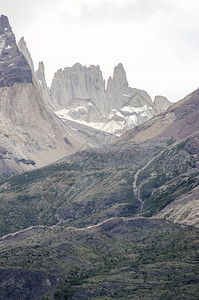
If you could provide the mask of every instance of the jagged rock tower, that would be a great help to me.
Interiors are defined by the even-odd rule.
[[[36,80],[30,55],[26,47],[24,40],[21,40],[19,49],[7,17],[3,15],[0,18],[0,122],[0,177],[4,174],[11,174],[33,168],[43,166],[78,150],[85,144],[85,140],[79,135],[73,132],[54,114],[45,101],[40,88]]]
[[[164,97],[157,97],[154,104],[148,93],[142,90],[130,87],[128,83],[126,73],[122,64],[120,62],[114,69],[113,76],[108,78],[107,87],[105,89],[105,80],[104,80],[99,66],[93,66],[87,67],[77,63],[72,67],[58,70],[54,76],[50,90],[49,102],[53,109],[57,111],[57,115],[66,119],[73,120],[80,123],[83,121],[86,125],[110,132],[119,135],[136,126],[144,122],[158,113],[170,106],[172,104]],[[45,85],[41,81],[41,86]]]

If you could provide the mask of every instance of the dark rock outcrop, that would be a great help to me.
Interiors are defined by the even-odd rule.
[[[29,65],[26,60],[24,56],[19,50],[16,43],[15,37],[13,33],[7,17],[3,15],[0,18],[0,56],[1,54],[0,61],[0,87],[8,87],[13,86],[15,82],[22,83],[28,83],[32,82],[32,73]]]

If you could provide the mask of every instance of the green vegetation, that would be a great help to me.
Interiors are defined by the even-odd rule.
[[[164,147],[164,143],[159,145],[143,143],[143,145],[136,145],[132,144],[112,147],[106,149],[83,151],[72,156],[65,161],[31,172],[9,178],[1,182],[0,197],[0,235],[2,235],[35,225],[55,225],[60,220],[64,222],[67,221],[68,226],[74,226],[83,227],[89,225],[96,224],[105,219],[118,216],[125,216],[132,217],[139,211],[140,205],[134,193],[133,187],[134,175],[138,168],[144,166],[144,164]]]
[[[179,145],[169,141],[158,141],[115,146],[105,149],[99,149],[80,152],[55,165],[31,172],[5,179],[0,186],[0,234],[2,235],[36,225],[33,229],[23,231],[0,240],[0,278],[10,278],[6,283],[0,280],[1,298],[8,300],[15,298],[48,300],[57,299],[163,299],[195,300],[199,298],[198,245],[198,229],[170,223],[162,219],[136,218],[141,215],[148,217],[154,216],[169,204],[191,193],[199,185],[199,172],[197,164],[197,155],[195,148],[186,150],[186,141]],[[105,221],[96,227],[92,225]],[[184,217],[190,212],[186,211]]]
[[[13,269],[13,275],[15,269],[23,270],[25,279],[27,270],[35,270],[43,272],[52,283],[51,292],[45,290],[45,285],[40,286],[40,291],[37,295],[37,299],[51,299],[52,294],[57,299],[198,299],[199,294],[198,283],[199,276],[198,261],[199,257],[198,253],[199,245],[198,237],[199,231],[192,227],[182,227],[159,219],[130,219],[125,221],[120,218],[116,218],[101,225],[90,229],[78,230],[63,227],[45,228],[39,228],[16,235],[16,237],[8,239],[1,245],[0,263],[3,270]],[[24,279],[17,283],[20,287],[17,292],[20,299],[26,299],[22,297],[24,290]],[[0,285],[2,295],[9,290],[9,286]],[[49,279],[49,275],[58,279],[57,283],[53,283],[53,279]]]
[[[140,189],[140,195],[144,204],[144,208],[142,214],[148,217],[154,215],[163,209],[169,204],[182,196],[184,196],[192,191],[195,187],[199,185],[199,171],[196,165],[196,156],[189,153],[185,150],[186,141],[182,143],[178,144],[168,151],[167,149],[150,164],[140,172],[138,178],[137,183]]]
[[[33,225],[52,225],[65,223],[69,226],[83,227],[95,224],[112,217],[132,217],[140,213],[145,216],[152,216],[183,195],[190,192],[190,187],[197,186],[199,182],[196,154],[186,150],[186,141],[176,144],[170,141],[158,141],[135,144],[123,144],[105,149],[88,150],[80,152],[56,164],[31,172],[9,178],[1,182],[0,189],[0,235],[23,229]],[[140,200],[134,188],[135,173],[137,176],[136,185],[139,192]],[[141,200],[143,204],[142,210],[141,207]]]

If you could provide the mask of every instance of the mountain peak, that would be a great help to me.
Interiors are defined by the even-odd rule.
[[[119,69],[124,70],[123,64],[121,63],[119,63],[115,68],[115,69]]]
[[[78,62],[74,64],[72,68],[76,68],[81,69],[84,67]]]
[[[32,74],[31,69],[24,56],[20,51],[16,43],[15,35],[13,34],[12,29],[6,16],[2,15],[0,18],[0,63],[1,61],[0,68],[0,87],[6,87],[13,86],[15,82],[21,83],[26,82],[32,82]]]
[[[163,96],[157,95],[156,97],[155,95],[154,102],[154,106],[157,110],[159,114],[160,113],[167,110],[171,105],[172,104],[167,98]]]
[[[126,73],[122,64],[123,63],[119,63],[114,69],[113,77],[112,77],[114,84],[121,88],[125,88],[124,89],[128,88],[129,85],[127,80]]]
[[[45,72],[45,67],[43,61],[42,61],[40,62],[39,63],[38,70],[43,73]]]
[[[31,57],[31,55],[27,47],[27,45],[25,41],[24,37],[21,37],[21,38],[18,43],[18,47],[19,51],[23,54],[27,62],[31,68],[33,75],[34,73],[34,65],[33,61]]]
[[[0,34],[5,33],[5,31],[12,31],[11,27],[9,23],[8,17],[4,15],[1,15],[0,18]]]

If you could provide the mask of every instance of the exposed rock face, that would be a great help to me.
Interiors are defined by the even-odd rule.
[[[34,77],[34,66],[32,58],[30,52],[28,50],[26,43],[24,39],[24,37],[23,37],[19,40],[18,44],[18,48],[19,50],[24,56],[31,69],[33,75]]]
[[[69,102],[67,106],[68,110],[68,114],[72,119],[77,120],[79,119],[84,121],[89,122],[92,120],[96,119],[96,115],[99,114],[99,110],[96,106],[91,100],[87,99],[86,100],[82,99],[77,99],[77,98],[70,101]]]
[[[154,106],[158,112],[159,113],[161,113],[167,110],[172,104],[166,97],[162,96],[155,96],[154,102]]]
[[[154,113],[155,113],[151,97],[145,91],[134,88],[129,87],[129,85],[126,77],[126,73],[124,69],[122,64],[120,63],[114,70],[113,77],[110,77],[107,84],[107,91],[106,89],[107,98],[110,104],[112,110],[113,109],[120,109],[125,106],[129,105],[132,107],[142,107],[146,105],[152,109],[153,109]]]
[[[19,50],[16,44],[15,37],[9,24],[8,18],[2,15],[0,18],[0,55],[1,53],[0,62],[0,87],[8,87],[13,86],[15,82],[22,83],[28,83],[32,82],[32,73],[29,65],[26,60],[24,56]]]
[[[127,96],[132,93],[132,91],[128,84],[125,71],[122,64],[120,63],[114,70],[113,77],[109,77],[107,84],[107,90],[106,92],[109,103],[111,109],[118,109],[124,106],[124,102],[126,101],[126,96]]]
[[[129,87],[125,71],[121,63],[116,66],[114,70],[113,76],[108,79],[106,91],[105,89],[105,84],[99,66],[82,67],[79,63],[70,68],[66,68],[62,71],[61,69],[55,74],[50,91],[51,91],[51,99],[50,104],[55,111],[57,111],[58,116],[64,116],[65,119],[73,120],[80,123],[84,122],[84,125],[94,127],[100,130],[119,135],[136,126],[146,121],[158,113],[164,111],[168,107],[170,103],[166,98],[162,97],[156,98],[156,104],[154,105],[150,96],[145,91]]]
[[[35,75],[42,93],[44,98],[45,99],[47,104],[50,105],[51,105],[50,96],[50,92],[47,86],[45,75],[45,69],[44,64],[43,62],[39,62],[39,66],[37,72],[36,70]]]
[[[147,121],[145,124],[141,125],[125,134],[121,139],[121,140],[143,141],[154,139],[164,139],[179,140],[187,138],[190,134],[192,136],[198,133],[199,123],[199,88],[197,90],[188,95],[183,99],[172,105],[164,112]],[[189,151],[196,151],[191,143],[189,146],[191,150]],[[196,140],[193,141],[197,150],[197,147]]]
[[[123,89],[125,91],[129,86],[127,79],[125,70],[124,69],[122,64],[120,62],[114,69],[113,78],[110,78],[110,82],[111,80],[113,84],[117,89]],[[107,88],[108,90],[108,87]]]
[[[121,134],[133,127],[137,126],[155,115],[156,113],[151,97],[145,91],[134,88],[130,88],[126,77],[126,73],[121,63],[114,69],[113,77],[109,78],[107,85],[106,96],[108,104],[109,102],[111,112],[110,115],[113,118],[120,117],[120,121],[124,121],[124,126],[122,126],[120,131],[117,131],[117,133]]]
[[[103,116],[104,111],[106,111],[105,102],[105,84],[99,66],[84,67],[78,63],[71,67],[65,68],[64,70],[60,69],[56,74],[52,82],[51,90],[52,102],[52,107],[56,109],[61,109],[66,108],[69,101],[76,99],[81,99],[87,101],[88,99],[92,101],[100,111]]]
[[[44,64],[43,62],[39,62],[38,70],[36,72],[36,77],[43,89],[46,89],[47,87],[47,85],[45,77],[45,69]]]
[[[79,142],[76,134],[77,140],[73,139],[71,130],[62,124],[62,123],[45,104],[38,88],[32,84],[16,84],[12,87],[0,88],[0,108],[1,130],[0,134],[1,146],[5,147],[10,154],[9,157],[5,157],[5,159],[12,159],[16,162],[21,159],[30,159],[36,161],[36,167],[42,166],[73,152],[78,144],[81,145],[80,138]],[[70,145],[68,145],[64,142],[64,138],[66,138],[70,141]],[[22,167],[25,168],[24,164]]]
[[[24,39],[21,39],[18,47],[15,38],[6,16],[0,16],[0,43],[1,47],[0,64],[0,141],[1,149],[6,149],[6,153],[1,153],[0,162],[0,176],[7,174],[11,175],[14,173],[43,166],[57,160],[82,148],[82,144],[86,147],[92,146],[81,134],[70,129],[66,122],[65,124],[54,114],[47,104],[44,95],[41,90],[35,76],[32,60],[25,43]],[[42,64],[40,64],[40,69],[42,74]]]

